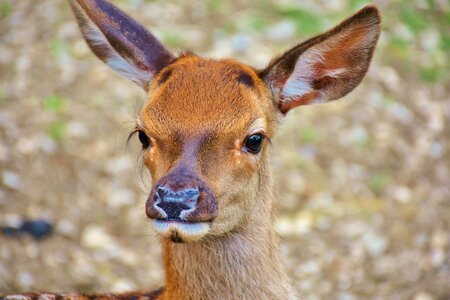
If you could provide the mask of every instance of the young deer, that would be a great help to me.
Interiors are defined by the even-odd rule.
[[[280,262],[278,239],[273,224],[274,193],[268,160],[269,142],[274,136],[279,124],[288,111],[298,106],[326,102],[343,97],[358,85],[368,69],[380,31],[380,17],[376,6],[367,6],[331,30],[296,46],[274,60],[262,71],[230,59],[204,59],[191,53],[174,56],[147,30],[106,0],[72,0],[72,7],[83,35],[92,51],[115,71],[140,85],[148,95],[148,101],[140,112],[133,133],[137,134],[144,150],[144,161],[152,176],[153,186],[146,203],[146,213],[161,238],[165,275],[164,289],[151,293],[86,296],[68,293],[62,297],[51,294],[41,295],[42,299],[108,299],[297,299],[296,293]]]

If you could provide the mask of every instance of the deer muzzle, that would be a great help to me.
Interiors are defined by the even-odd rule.
[[[162,221],[182,222],[191,223],[211,222],[216,218],[218,211],[217,202],[213,194],[207,184],[202,180],[198,178],[195,173],[186,168],[182,168],[173,171],[158,181],[153,188],[148,198],[146,205],[146,214],[151,219]]]

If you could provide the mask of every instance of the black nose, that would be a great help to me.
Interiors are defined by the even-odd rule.
[[[159,186],[156,192],[156,196],[155,207],[162,209],[167,215],[167,219],[183,219],[182,212],[193,209],[196,205],[200,194],[198,188],[187,188],[175,191],[166,186]]]

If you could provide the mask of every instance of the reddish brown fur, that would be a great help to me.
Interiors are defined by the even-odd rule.
[[[248,127],[256,118],[263,118],[269,120],[267,136],[273,137],[276,115],[276,111],[271,102],[259,100],[258,95],[264,95],[269,99],[269,91],[264,83],[251,68],[231,60],[205,60],[195,56],[189,56],[177,61],[169,67],[172,71],[170,77],[160,86],[157,81],[160,75],[150,88],[152,92],[147,104],[140,113],[140,118],[148,134],[153,139],[155,152],[149,154],[153,158],[147,160],[154,181],[158,181],[172,166],[172,162],[180,155],[182,141],[194,137],[203,136],[209,149],[215,148],[214,156],[221,157],[229,155],[228,149],[233,147],[235,140],[246,136]],[[207,152],[200,150],[198,154],[199,167],[205,178],[212,182],[211,178],[221,174],[210,174],[209,166],[218,162],[214,162],[214,157],[209,157]],[[250,88],[237,80],[241,70],[252,76],[255,88]],[[218,141],[228,140],[230,146],[224,149],[217,145]],[[241,101],[248,98],[250,101]],[[214,191],[220,195],[219,190]],[[221,85],[217,86],[218,81]]]
[[[291,49],[259,72],[248,66],[230,59],[204,59],[189,53],[173,59],[155,38],[127,16],[103,0],[77,0],[79,6],[73,6],[85,38],[98,56],[108,63],[116,52],[131,61],[130,65],[109,64],[119,72],[128,69],[121,74],[141,84],[148,78],[142,70],[150,72],[151,84],[143,86],[148,92],[148,101],[139,114],[135,130],[148,137],[150,146],[144,148],[144,161],[155,184],[147,202],[147,214],[155,224],[165,217],[155,208],[156,186],[163,185],[177,191],[186,187],[197,188],[201,193],[195,208],[182,222],[173,220],[160,230],[165,274],[164,291],[147,294],[139,294],[86,296],[80,295],[54,296],[62,299],[296,299],[295,291],[282,267],[278,251],[278,239],[273,227],[273,190],[268,158],[269,144],[283,115],[296,106],[314,103],[318,99],[328,101],[341,97],[355,88],[366,72],[378,38],[380,21],[377,9],[372,6],[367,7],[325,34],[313,38]],[[311,62],[311,68],[306,75],[294,73],[298,64],[308,52],[316,51],[321,59]],[[246,139],[256,133],[264,137],[261,153],[252,153],[246,150]],[[290,93],[299,90],[299,94],[285,98],[279,93],[291,79]],[[185,229],[187,225],[199,225],[201,229]],[[90,32],[97,25],[102,31]],[[99,35],[106,35],[107,42]],[[28,299],[37,299],[35,294]],[[346,72],[336,72],[343,68]]]

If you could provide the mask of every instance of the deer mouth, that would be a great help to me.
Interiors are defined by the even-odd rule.
[[[179,220],[163,219],[165,220],[157,219],[153,219],[152,223],[155,230],[164,237],[169,238],[173,242],[179,243],[186,242],[195,241],[201,238],[207,234],[210,229],[211,222],[188,222]]]
[[[176,242],[194,241],[199,239],[206,235],[210,230],[212,223],[218,214],[218,204],[214,195],[209,187],[195,172],[195,170],[184,166],[176,167],[154,185],[146,201],[146,214],[152,221],[153,226],[157,233]]]

